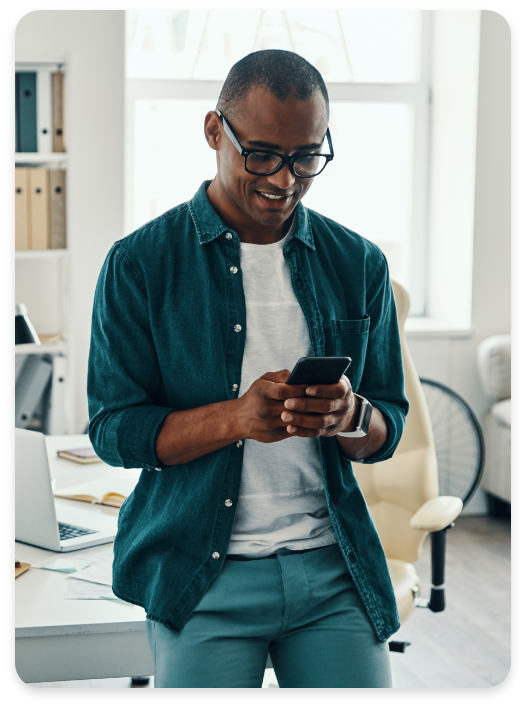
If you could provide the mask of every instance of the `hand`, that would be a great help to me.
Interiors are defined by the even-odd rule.
[[[291,372],[287,369],[276,372],[268,372],[254,382],[245,394],[238,399],[239,406],[237,412],[241,433],[240,437],[266,443],[276,442],[291,437],[286,424],[281,417],[284,410],[284,400],[304,400],[307,385],[287,385],[286,382]]]
[[[344,374],[337,384],[306,386],[306,397],[292,397],[285,400],[285,410],[281,415],[282,421],[287,424],[287,432],[291,435],[302,437],[334,436],[340,432],[353,429],[353,419],[357,410],[350,382]]]

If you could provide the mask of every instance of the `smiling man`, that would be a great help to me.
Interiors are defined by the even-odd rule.
[[[280,687],[389,687],[391,683],[387,641],[400,625],[384,552],[352,470],[352,459],[371,464],[391,457],[401,437],[407,412],[396,312],[384,255],[372,243],[324,216],[304,208],[301,199],[333,158],[327,89],[319,72],[299,55],[276,49],[249,54],[234,66],[227,77],[216,108],[205,116],[205,138],[217,156],[217,173],[212,182],[204,182],[192,200],[174,208],[113,245],[101,271],[95,296],[88,378],[91,440],[99,456],[112,466],[144,468],[138,484],[122,506],[114,549],[113,590],[118,597],[146,608],[148,636],[155,660],[155,687],[260,687],[269,653]],[[285,382],[300,356],[343,356],[353,359],[348,374],[335,385],[297,386]],[[356,429],[362,410],[371,412],[368,429]]]

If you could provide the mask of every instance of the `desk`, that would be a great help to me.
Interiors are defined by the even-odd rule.
[[[153,659],[148,643],[146,631],[145,612],[142,608],[104,600],[63,600],[68,579],[65,573],[30,568],[15,580],[15,649],[16,671],[23,682],[32,683],[55,681],[152,675],[154,671]],[[56,450],[88,446],[88,435],[70,436],[48,436],[46,440],[52,478],[56,480],[56,489],[89,480],[115,474],[116,470],[103,463],[82,465],[58,458]],[[15,542],[15,558],[33,564],[53,555],[53,551]],[[118,515],[118,509],[94,505],[89,509],[103,514]],[[73,504],[85,509],[87,504],[68,500],[67,504]],[[138,478],[138,471],[126,471],[131,477]]]

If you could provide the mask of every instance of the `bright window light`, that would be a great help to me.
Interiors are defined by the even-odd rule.
[[[420,52],[419,42],[421,11],[349,10],[205,10],[127,11],[127,78],[223,80],[233,64],[250,52],[269,48],[293,51],[303,56],[316,67],[328,82],[414,82],[419,80]]]

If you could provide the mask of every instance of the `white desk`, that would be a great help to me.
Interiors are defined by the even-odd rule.
[[[153,658],[148,644],[144,609],[107,600],[63,600],[68,579],[65,573],[31,568],[15,580],[16,628],[15,652],[17,673],[24,682],[29,683],[81,679],[153,675],[154,671]],[[47,436],[51,475],[56,481],[56,490],[89,479],[115,475],[116,469],[103,464],[80,465],[57,457],[56,450],[87,446],[90,442],[87,435],[70,436]],[[15,557],[22,562],[36,563],[52,555],[53,551],[15,542]],[[89,509],[103,514],[118,515],[118,509],[94,505]],[[86,509],[86,503],[69,501],[67,503]],[[138,478],[138,471],[126,471],[133,478]]]

